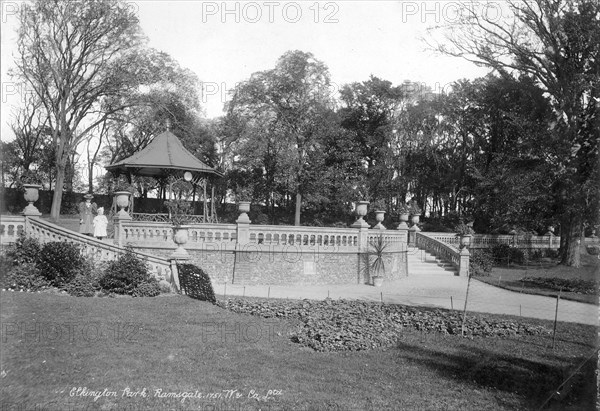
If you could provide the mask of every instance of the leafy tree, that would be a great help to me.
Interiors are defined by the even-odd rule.
[[[458,56],[493,69],[505,78],[515,78],[522,74],[530,75],[546,94],[555,116],[548,124],[560,153],[553,153],[554,167],[553,171],[560,183],[555,186],[561,200],[561,235],[563,264],[579,267],[580,261],[579,243],[585,221],[596,218],[598,205],[594,200],[597,184],[592,183],[598,167],[598,105],[600,81],[600,4],[595,0],[507,0],[505,11],[512,14],[501,20],[470,5],[463,5],[456,19],[448,24],[446,34],[446,43],[437,45],[437,49],[447,54]]]
[[[295,224],[299,226],[303,194],[308,193],[304,180],[309,169],[309,153],[317,148],[317,131],[333,106],[329,73],[327,67],[310,53],[291,51],[280,57],[274,69],[255,73],[245,82],[236,87],[228,107],[228,117],[243,127],[264,130],[262,147],[278,151],[280,143],[284,147],[281,153],[286,162],[286,170],[290,172],[288,182],[291,191],[295,196]],[[272,153],[266,153],[274,161]],[[282,141],[275,144],[274,138]]]
[[[385,193],[390,191],[389,184],[393,177],[390,159],[393,154],[391,150],[391,141],[394,122],[405,96],[404,90],[399,86],[392,86],[391,82],[371,76],[369,80],[361,83],[353,83],[342,87],[340,93],[343,106],[340,112],[341,124],[345,129],[353,131],[358,150],[356,154],[364,166],[364,170],[357,177],[366,179],[367,197],[377,199],[386,197]]]

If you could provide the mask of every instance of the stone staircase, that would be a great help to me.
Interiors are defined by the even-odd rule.
[[[235,284],[244,284],[250,280],[252,273],[252,268],[256,263],[252,262],[249,257],[247,253],[239,252],[235,252],[234,272],[234,276],[233,280]]]
[[[411,276],[442,276],[446,277],[450,276],[457,275],[458,271],[450,262],[442,260],[424,250],[414,247],[408,247],[407,255],[408,275]]]

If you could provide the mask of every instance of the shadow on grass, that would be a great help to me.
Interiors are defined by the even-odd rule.
[[[515,393],[523,399],[523,405],[530,409],[538,409],[554,392],[554,395],[544,409],[565,410],[595,410],[595,365],[593,360],[587,362],[583,368],[557,393],[553,391],[566,380],[583,360],[579,358],[574,361],[568,369],[559,366],[546,356],[531,356],[527,359],[517,355],[509,355],[478,347],[473,344],[462,344],[453,349],[421,346],[400,341],[397,346],[399,356],[418,365],[428,367],[438,373],[443,378],[480,387]]]

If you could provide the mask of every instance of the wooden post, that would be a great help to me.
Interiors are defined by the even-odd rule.
[[[555,317],[554,322],[553,333],[552,348],[554,351],[555,345],[556,335],[557,321],[558,309],[560,298],[561,293],[562,291],[562,287],[559,291],[559,293],[557,296],[555,312]]]
[[[215,188],[213,184],[211,187],[211,203],[210,218],[212,223],[217,223],[216,216],[216,211],[214,203],[215,192]]]
[[[471,276],[469,275],[465,299],[463,314],[461,330],[461,335],[464,336],[465,332],[466,313],[467,309],[468,298],[469,290],[470,286]]]
[[[203,205],[204,209],[203,212],[204,222],[207,222],[208,216],[207,207],[207,203],[206,199],[207,195],[206,185],[207,183],[206,179],[204,179],[203,190]]]

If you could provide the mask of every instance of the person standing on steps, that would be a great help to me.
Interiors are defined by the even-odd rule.
[[[98,214],[93,220],[94,232],[95,237],[101,240],[107,236],[107,228],[108,222],[107,218],[104,214],[104,208],[100,206],[97,210]]]
[[[89,193],[84,196],[85,202],[81,202],[79,205],[79,209],[80,223],[79,232],[86,235],[90,236],[94,236],[93,218],[97,211],[97,207],[96,203],[92,203],[93,195]]]

